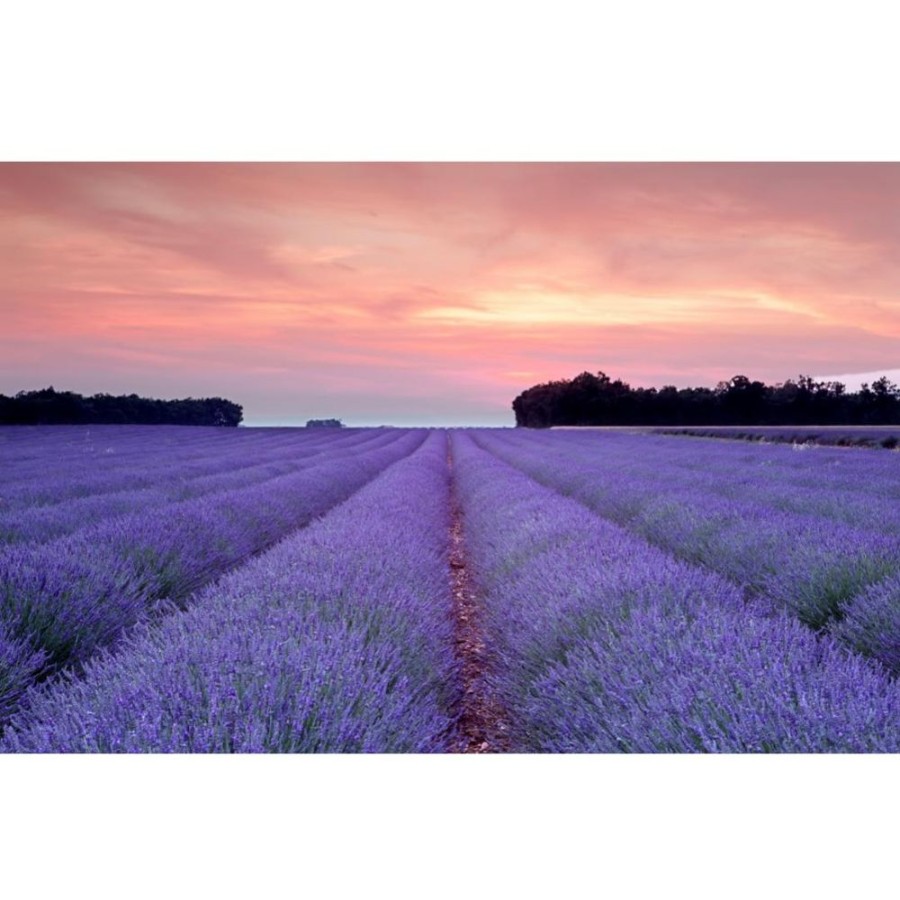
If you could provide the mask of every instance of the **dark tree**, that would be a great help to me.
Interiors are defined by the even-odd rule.
[[[102,394],[87,397],[71,392],[58,392],[52,386],[42,390],[18,393],[12,398],[0,395],[0,424],[171,424],[234,427],[242,421],[242,406],[221,398],[187,399],[167,401],[140,397],[136,394],[117,396]]]
[[[554,426],[603,425],[808,425],[900,424],[900,388],[884,376],[869,386],[865,383],[858,393],[848,393],[840,382],[818,382],[806,375],[771,386],[739,374],[714,388],[634,388],[601,372],[594,374],[584,372],[571,380],[555,381],[527,388],[512,403],[517,426],[542,428]]]

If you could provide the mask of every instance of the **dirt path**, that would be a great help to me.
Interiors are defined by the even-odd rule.
[[[461,511],[454,498],[452,512],[450,558],[454,617],[456,625],[455,646],[457,656],[461,664],[462,692],[460,721],[461,741],[455,752],[468,753],[491,753],[508,751],[507,727],[502,709],[492,697],[485,680],[489,665],[479,619],[479,603],[473,588],[466,561]],[[448,449],[448,466],[453,477],[452,451]]]

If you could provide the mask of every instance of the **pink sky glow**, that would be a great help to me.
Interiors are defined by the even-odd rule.
[[[246,424],[301,423],[312,417],[337,416],[349,424],[512,424],[512,397],[534,383],[600,370],[636,385],[708,385],[740,373],[772,383],[803,374],[895,372],[900,364],[900,164],[462,164],[3,164],[0,171],[0,394],[38,387],[168,397],[220,395],[244,404]]]

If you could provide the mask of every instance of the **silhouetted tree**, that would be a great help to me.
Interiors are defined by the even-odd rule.
[[[58,392],[52,386],[38,391],[20,392],[11,398],[0,395],[0,424],[172,424],[235,427],[242,421],[242,406],[223,398],[187,399],[166,401],[139,397],[135,394],[116,396],[101,393],[88,398],[73,392]]]
[[[583,372],[571,380],[555,381],[530,387],[516,397],[512,404],[517,426],[541,428],[562,425],[755,425],[900,424],[900,388],[885,376],[870,385],[864,383],[858,393],[849,393],[841,382],[818,382],[807,374],[772,386],[739,374],[713,388],[634,388],[601,372],[594,374]]]

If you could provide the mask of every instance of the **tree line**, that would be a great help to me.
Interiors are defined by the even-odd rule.
[[[45,389],[27,392],[23,391],[10,398],[0,394],[0,424],[11,425],[82,424],[154,424],[213,426],[236,426],[241,422],[243,413],[242,406],[226,399],[218,398],[163,400],[139,397],[135,394],[116,396],[102,393],[87,397],[68,391],[56,391],[52,386]]]
[[[858,392],[848,392],[842,382],[818,381],[804,375],[771,386],[739,374],[711,388],[691,387],[634,388],[620,380],[613,380],[602,371],[595,374],[584,372],[572,379],[536,385],[520,393],[512,403],[517,426],[541,428],[556,426],[628,425],[850,425],[900,424],[900,388],[885,376],[862,386]]]

